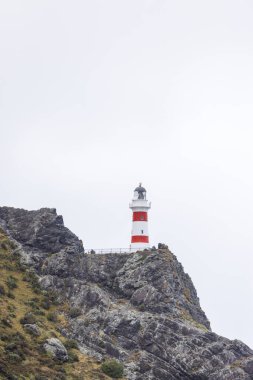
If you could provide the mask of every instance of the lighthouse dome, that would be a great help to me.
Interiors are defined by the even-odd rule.
[[[146,192],[146,189],[145,188],[141,186],[141,184],[137,187],[136,187],[134,191],[139,192],[143,192],[141,193]]]
[[[146,189],[143,187],[142,186],[141,182],[137,188],[135,188],[134,193],[134,199],[146,199]]]

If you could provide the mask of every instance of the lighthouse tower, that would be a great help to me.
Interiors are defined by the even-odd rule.
[[[148,221],[148,211],[151,207],[151,203],[146,200],[146,191],[141,183],[134,191],[134,196],[132,201],[129,206],[133,211],[132,224],[131,248],[132,249],[144,249],[149,247]]]

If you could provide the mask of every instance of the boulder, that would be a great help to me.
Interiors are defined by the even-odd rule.
[[[49,338],[51,339],[47,339],[43,346],[46,352],[52,355],[52,357],[60,361],[64,362],[68,361],[68,354],[66,349],[59,339],[55,338]]]

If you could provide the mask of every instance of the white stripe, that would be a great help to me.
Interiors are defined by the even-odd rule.
[[[132,236],[140,236],[138,235],[148,236],[148,223],[144,221],[134,221],[132,225]]]
[[[131,249],[142,249],[149,248],[149,243],[131,243]]]

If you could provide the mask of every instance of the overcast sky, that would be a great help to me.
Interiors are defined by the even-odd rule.
[[[197,289],[201,304],[210,320],[213,331],[230,338],[238,338],[253,347],[253,271],[252,203],[253,189],[252,169],[253,159],[253,2],[244,0],[180,1],[166,0],[76,0],[72,1],[60,0],[0,0],[0,149],[1,159],[0,204],[29,209],[54,206],[64,217],[65,224],[83,240],[86,248],[129,247],[132,215],[128,207],[135,188],[141,180],[153,205],[150,211],[150,236],[152,245],[161,242],[167,243],[191,277]]]

